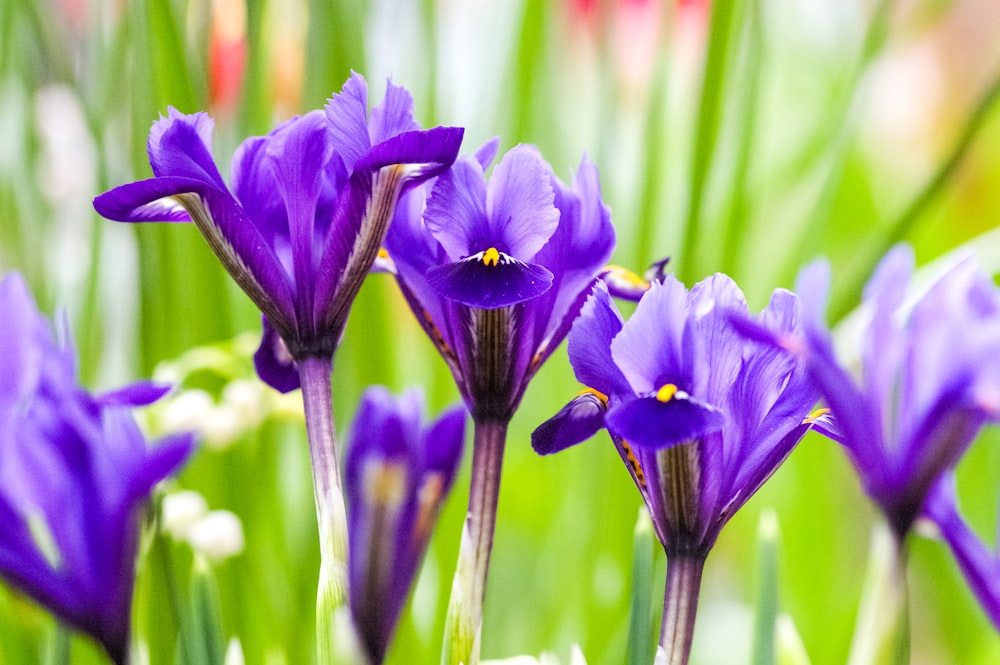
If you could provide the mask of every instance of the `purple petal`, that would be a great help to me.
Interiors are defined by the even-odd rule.
[[[108,219],[125,222],[191,222],[189,214],[173,196],[177,194],[196,191],[203,186],[202,182],[184,178],[161,177],[126,184],[112,189],[96,197],[93,202],[96,211]]]
[[[607,408],[607,401],[593,392],[587,391],[578,395],[551,418],[537,427],[532,434],[532,447],[539,455],[547,455],[555,453],[587,440],[604,427],[604,419]]]
[[[340,196],[315,278],[317,284],[314,317],[328,331],[341,331],[350,306],[384,242],[400,195],[410,188],[448,168],[457,155],[463,134],[462,129],[440,127],[429,130],[404,133],[378,145],[358,163],[345,193]]]
[[[672,276],[668,276],[662,283],[654,284],[641,300],[632,316],[611,344],[611,352],[616,364],[627,378],[636,393],[652,393],[668,382],[685,387],[691,380],[690,362],[685,362],[685,323],[687,319],[687,292],[683,285]]]
[[[172,388],[170,384],[155,383],[151,381],[144,381],[135,383],[113,391],[105,393],[97,398],[97,402],[102,406],[130,406],[134,407],[150,405],[168,393]]]
[[[723,414],[714,407],[683,394],[679,393],[665,403],[655,397],[637,397],[618,405],[612,406],[607,415],[605,421],[609,430],[636,447],[659,449],[694,440],[722,428],[725,420]]]
[[[864,290],[864,308],[869,309],[872,318],[868,329],[862,338],[862,359],[864,370],[864,384],[869,398],[877,404],[888,408],[897,388],[896,379],[904,357],[907,336],[903,333],[899,310],[902,305],[908,283],[913,271],[914,260],[912,251],[908,246],[898,245],[882,259]]]
[[[607,395],[631,395],[631,387],[611,356],[611,343],[621,330],[623,325],[622,317],[610,297],[607,287],[602,282],[598,282],[568,335],[568,355],[578,381]]]
[[[263,331],[260,345],[254,355],[254,366],[259,377],[268,385],[282,393],[287,393],[300,388],[300,380],[297,365],[289,352],[285,342],[269,322],[266,317],[262,317]]]
[[[371,109],[369,124],[369,135],[372,144],[377,144],[404,132],[418,130],[419,126],[414,117],[414,103],[411,95],[404,87],[395,85],[387,81],[385,97],[381,103]]]
[[[317,205],[324,182],[325,167],[333,151],[327,120],[321,111],[315,111],[290,122],[268,142],[266,149],[276,187],[284,202],[292,248],[295,280],[299,301],[312,304],[313,277],[320,247],[316,247],[314,226],[317,214]],[[304,320],[313,314],[310,310]]]
[[[480,166],[481,170],[485,172],[492,164],[497,154],[500,142],[500,137],[493,137],[480,146],[476,151],[473,156],[475,160]]]
[[[559,223],[559,212],[554,206],[554,196],[549,177],[549,169],[533,147],[517,146],[506,154],[491,175],[486,194],[486,213],[489,219],[491,235],[497,240],[490,240],[488,245],[471,248],[476,251],[495,245],[518,259],[527,261],[533,258],[554,233]]]
[[[499,239],[492,237],[486,210],[486,180],[478,165],[467,157],[456,161],[449,170],[436,180],[424,214],[424,220],[427,229],[441,245],[452,259],[456,261],[495,245]],[[509,251],[504,247],[497,247],[502,251]]]
[[[13,272],[6,275],[0,283],[0,311],[3,315],[0,319],[0,341],[5,349],[0,355],[0,426],[4,426],[7,417],[23,398],[33,392],[40,379],[43,346],[47,333],[43,328],[39,330],[37,308],[23,277],[19,273]]]
[[[483,309],[496,309],[531,300],[546,292],[551,286],[553,277],[551,272],[539,265],[524,263],[501,253],[495,264],[489,264],[478,254],[457,262],[431,268],[427,273],[428,282],[441,296],[471,307]]]
[[[953,474],[948,474],[937,484],[924,505],[924,511],[939,527],[971,589],[995,627],[1000,631],[1000,559],[988,550],[980,539],[968,526],[958,513]]]
[[[597,168],[584,157],[574,178],[572,189],[567,187],[550,173],[550,179],[555,192],[555,204],[560,213],[559,226],[547,243],[536,255],[535,262],[550,269],[554,273],[553,287],[541,298],[532,302],[523,319],[537,353],[530,359],[535,370],[558,346],[567,334],[590,292],[596,276],[610,257],[616,241],[609,210],[602,202]]]
[[[423,434],[422,446],[425,456],[424,464],[426,473],[440,473],[442,478],[441,494],[446,494],[450,488],[460,464],[464,446],[467,412],[463,404],[459,404],[443,412]]]
[[[170,106],[167,118],[161,118],[153,124],[148,138],[147,149],[151,166],[155,175],[159,177],[176,177],[193,179],[222,190],[226,189],[225,183],[218,171],[211,153],[211,137],[213,122],[205,113],[185,115]]]
[[[353,72],[338,94],[334,94],[326,106],[326,114],[329,121],[333,144],[337,146],[337,151],[349,172],[354,170],[354,166],[371,147],[367,118],[367,85],[365,79],[359,74]]]

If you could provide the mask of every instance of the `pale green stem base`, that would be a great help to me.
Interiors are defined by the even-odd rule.
[[[693,555],[676,554],[668,555],[667,572],[660,642],[666,656],[665,665],[686,665],[689,659],[698,604],[704,559]]]
[[[464,527],[448,609],[442,655],[442,665],[477,665],[479,661],[483,606],[490,555],[494,536],[502,463],[507,427],[507,422],[476,422],[475,429],[469,507]]]
[[[869,561],[855,630],[847,665],[906,665],[909,661],[910,634],[908,604],[908,587],[906,576],[905,542],[896,536],[885,523],[881,523],[873,531]]]
[[[331,380],[332,358],[308,357],[298,362],[310,452],[321,557],[317,598],[317,652],[320,665],[331,665],[335,663],[358,662],[344,656],[345,640],[350,641],[353,631],[346,608],[347,598],[347,519],[337,460],[335,427],[333,422]]]

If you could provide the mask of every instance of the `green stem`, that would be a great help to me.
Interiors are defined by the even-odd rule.
[[[668,556],[667,573],[660,643],[666,654],[666,665],[686,665],[689,659],[696,617],[704,559],[690,554],[677,553]]]
[[[909,661],[910,633],[908,602],[908,585],[906,577],[906,559],[905,534],[894,533],[884,522],[873,532],[870,556],[855,630],[847,665],[907,665]]]
[[[442,660],[443,665],[476,665],[479,660],[483,606],[490,555],[494,536],[503,457],[507,428],[507,421],[476,421],[474,431],[474,442],[469,504],[447,615]]]
[[[332,407],[332,392],[331,385],[332,357],[304,357],[298,363],[310,452],[321,556],[317,601],[317,647],[320,663],[334,662],[338,647],[333,636],[339,631],[337,611],[347,603],[347,525],[345,505],[340,480],[336,449],[336,438]]]

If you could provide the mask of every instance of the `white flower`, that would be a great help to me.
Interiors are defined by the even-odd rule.
[[[192,526],[206,515],[208,511],[207,503],[203,496],[194,490],[183,490],[166,495],[163,500],[161,511],[162,526],[164,530],[176,540],[185,540]]]
[[[219,562],[243,552],[245,544],[241,520],[233,513],[226,510],[216,510],[210,512],[192,526],[188,532],[187,540],[194,550],[213,562]]]

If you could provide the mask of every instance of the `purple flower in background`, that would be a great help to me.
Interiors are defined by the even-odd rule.
[[[1000,556],[988,549],[962,518],[958,511],[954,472],[950,471],[945,473],[928,494],[923,509],[923,514],[938,526],[943,537],[951,549],[970,587],[995,627],[1000,632]]]
[[[69,624],[95,637],[116,663],[126,663],[130,633],[130,613],[142,507],[155,484],[177,469],[191,451],[190,436],[172,437],[150,450],[131,415],[132,407],[145,405],[159,398],[167,389],[142,382],[102,396],[91,396],[76,384],[74,351],[64,325],[59,331],[61,340],[54,339],[46,320],[40,315],[20,275],[10,274],[0,282],[0,386],[0,575]]]
[[[155,221],[194,222],[227,270],[265,315],[264,341],[255,361],[262,379],[284,392],[298,387],[299,381],[292,359],[332,356],[340,340],[350,306],[379,251],[400,194],[409,187],[446,170],[457,155],[464,130],[440,127],[421,132],[413,116],[413,100],[405,89],[388,83],[384,101],[367,113],[367,85],[362,77],[354,73],[323,111],[315,111],[283,123],[266,136],[247,139],[233,155],[230,189],[223,180],[211,155],[212,122],[203,112],[187,116],[173,109],[152,126],[147,147],[155,178],[123,185],[95,198],[96,211],[113,220],[132,222]]]
[[[807,307],[801,334],[779,337],[747,327],[748,333],[790,349],[800,357],[813,382],[836,417],[839,431],[834,436],[843,443],[869,496],[878,504],[897,538],[902,541],[922,507],[926,495],[942,473],[954,465],[984,424],[1000,415],[1000,296],[992,282],[967,259],[949,269],[908,309],[905,296],[915,263],[910,248],[898,245],[881,262],[865,290],[861,314],[865,325],[860,343],[862,372],[859,384],[838,361],[823,316],[830,274],[826,263],[813,264],[800,275],[798,292]]]
[[[817,419],[808,412],[818,397],[793,357],[782,350],[745,340],[734,330],[733,317],[748,317],[747,303],[736,285],[725,275],[715,275],[688,290],[671,275],[650,286],[629,320],[624,323],[604,283],[598,284],[569,335],[569,357],[577,377],[588,388],[532,434],[533,448],[545,455],[580,442],[605,426],[642,496],[668,560],[660,643],[672,663],[688,662],[704,562],[724,525],[773,473]],[[800,309],[795,295],[779,289],[758,319],[761,326],[780,334],[797,330]]]
[[[358,633],[372,664],[381,663],[419,564],[423,557],[440,508],[450,489],[461,458],[464,438],[465,410],[460,406],[447,410],[433,423],[422,425],[423,400],[418,392],[408,391],[397,399],[383,387],[371,387],[364,393],[353,426],[347,455],[345,484],[347,496],[350,539],[349,547],[350,605]]]
[[[790,354],[742,338],[731,323],[734,316],[748,316],[747,305],[738,287],[725,275],[715,275],[688,291],[672,276],[652,285],[629,320],[624,323],[604,284],[598,284],[569,336],[569,357],[577,377],[588,388],[532,434],[534,450],[548,455],[580,442],[606,427],[650,510],[658,536],[667,552],[706,557],[723,526],[772,474],[817,419],[808,415],[818,396]],[[799,307],[795,295],[778,289],[757,321],[768,330],[791,333],[798,327]]]
[[[429,198],[419,189],[402,201],[386,243],[397,270],[397,278],[417,318],[448,363],[475,420],[509,421],[531,377],[564,338],[589,289],[614,249],[614,233],[608,210],[602,201],[596,166],[584,158],[571,186],[564,185],[532,146],[521,145],[506,154],[487,181],[484,172],[493,161],[498,143],[491,140],[473,158],[463,157],[435,181]]]

